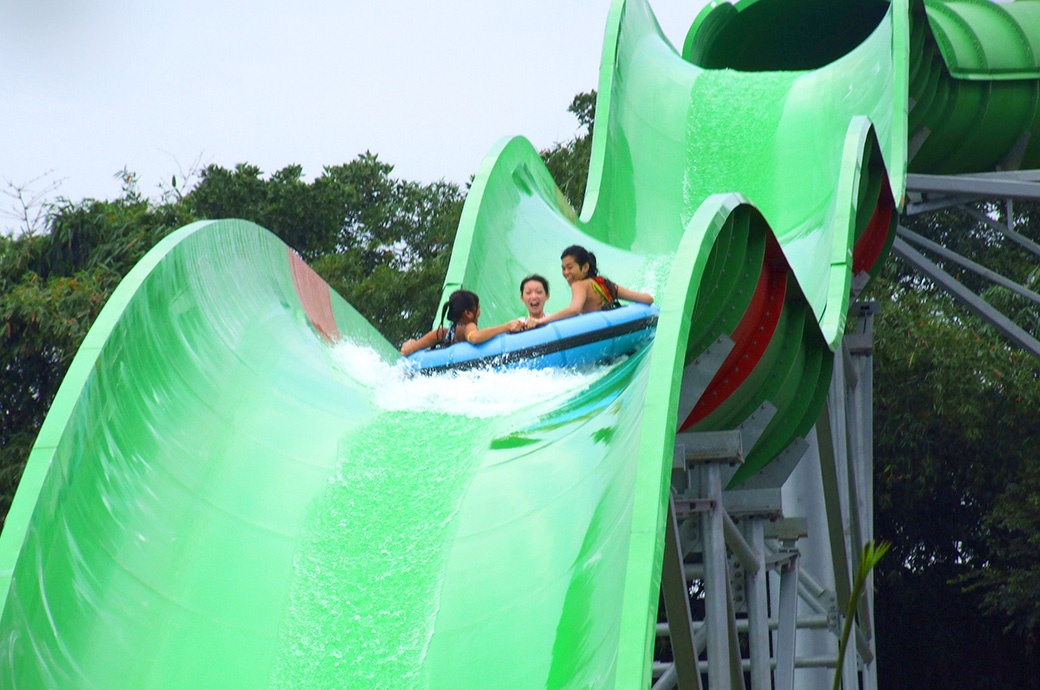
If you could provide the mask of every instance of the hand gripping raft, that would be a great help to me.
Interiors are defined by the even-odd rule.
[[[403,359],[407,367],[424,374],[464,370],[482,367],[530,368],[571,367],[606,362],[635,352],[652,340],[657,322],[659,310],[655,305],[632,304],[614,310],[594,312],[556,321],[541,327],[519,333],[501,335],[479,345],[461,343],[438,349],[422,350]]]

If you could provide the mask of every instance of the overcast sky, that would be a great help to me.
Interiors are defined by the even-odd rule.
[[[346,163],[368,149],[395,166],[395,175],[408,179],[466,181],[499,137],[523,134],[541,149],[574,136],[577,121],[565,110],[574,94],[595,88],[609,0],[441,0],[278,0],[187,0],[171,4],[123,0],[8,0],[0,5],[0,183],[21,185],[49,172],[45,181],[61,180],[59,193],[71,199],[116,197],[120,189],[114,173],[125,167],[139,175],[142,192],[157,197],[160,185],[195,165],[253,163],[269,174],[291,163],[301,163],[309,180],[324,166]],[[679,43],[705,0],[650,0],[662,27],[674,44]]]

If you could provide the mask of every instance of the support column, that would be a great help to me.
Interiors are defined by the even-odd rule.
[[[661,687],[672,687],[671,682],[673,676],[680,690],[701,690],[701,681],[697,663],[697,652],[694,640],[687,582],[684,571],[681,543],[676,518],[674,501],[670,495],[667,519],[662,588],[674,663],[674,672],[662,677]]]
[[[704,546],[705,620],[708,635],[707,650],[709,686],[714,690],[732,690],[729,659],[729,630],[727,598],[728,580],[722,507],[720,468],[717,463],[705,463],[699,467],[700,495],[710,501],[712,505],[701,520],[702,542]]]
[[[850,466],[850,494],[852,498],[857,551],[862,552],[863,545],[874,539],[873,517],[873,399],[872,392],[873,316],[879,311],[877,302],[854,303],[852,315],[858,318],[856,330],[845,337],[845,344],[854,376],[849,378],[855,382],[848,387],[847,425]],[[876,645],[874,627],[874,607],[873,572],[868,577],[865,594],[858,607],[858,628],[861,635],[860,654],[862,662],[860,684],[861,690],[877,690]]]
[[[765,545],[763,520],[759,517],[750,517],[745,522],[745,535],[758,560],[758,568],[756,572],[749,573],[746,579],[749,647],[752,690],[771,690],[772,686],[770,663],[768,617],[768,575],[765,565]]]
[[[707,660],[708,685],[714,690],[744,690],[744,680],[727,555],[727,541],[740,542],[734,547],[737,554],[747,558],[751,549],[731,520],[728,527],[722,496],[723,467],[743,463],[742,436],[740,429],[724,432],[682,433],[676,435],[676,460],[683,458],[678,469],[685,469],[688,479],[688,497],[676,499],[676,509],[695,513],[703,562],[701,577],[703,581],[705,612],[703,625],[697,631],[697,638],[704,638]]]
[[[778,612],[777,645],[776,655],[775,690],[794,690],[794,675],[797,623],[798,586],[800,562],[796,556],[780,573],[780,588]]]

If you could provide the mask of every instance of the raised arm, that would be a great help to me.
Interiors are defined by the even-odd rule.
[[[483,329],[475,329],[466,333],[466,338],[469,343],[475,345],[483,343],[496,336],[506,333],[515,333],[523,330],[523,324],[520,319],[515,319],[500,325]]]
[[[406,340],[402,345],[400,351],[403,356],[407,356],[417,351],[431,347],[442,340],[446,335],[446,329],[438,328],[430,331],[417,340],[413,339]]]
[[[653,304],[654,300],[653,296],[647,293],[638,292],[630,290],[619,285],[616,285],[618,298],[628,301],[646,304]]]

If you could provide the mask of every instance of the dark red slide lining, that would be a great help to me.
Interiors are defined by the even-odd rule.
[[[680,425],[679,430],[683,431],[705,418],[730,396],[746,379],[761,359],[777,328],[786,293],[788,269],[776,240],[771,236],[767,240],[766,255],[756,288],[748,307],[730,338],[734,341],[734,347],[687,418]]]
[[[891,192],[888,178],[886,173],[882,171],[882,182],[877,203],[871,218],[864,231],[855,243],[853,251],[853,277],[862,272],[869,272],[874,266],[880,257],[886,243],[892,215],[895,205]]]

